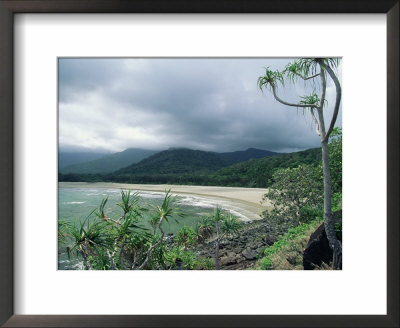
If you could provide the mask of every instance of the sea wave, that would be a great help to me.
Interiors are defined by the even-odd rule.
[[[139,196],[143,198],[159,199],[164,197],[165,195],[165,193],[163,192],[149,192],[139,191]]]
[[[221,209],[229,213],[243,221],[251,221],[252,213],[232,204],[231,202],[227,201],[211,199],[195,196],[185,196],[179,195],[182,197],[178,200],[178,204],[189,206],[199,207],[208,209],[212,208],[221,207]]]
[[[63,202],[63,204],[83,204],[87,202],[85,201],[74,201],[70,202]]]

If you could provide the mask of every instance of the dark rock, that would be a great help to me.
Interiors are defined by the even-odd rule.
[[[303,254],[303,265],[305,270],[313,270],[316,266],[320,266],[324,262],[328,264],[333,260],[333,254],[332,250],[329,246],[329,244],[324,227],[322,223],[310,237],[309,241],[305,250]]]
[[[246,248],[242,253],[243,256],[248,260],[252,260],[256,259],[257,255],[257,253],[253,250],[249,248]]]
[[[232,252],[228,252],[226,256],[221,257],[220,260],[221,265],[225,266],[227,265],[231,265],[237,263],[237,254],[236,254]]]
[[[226,255],[227,254],[227,250],[226,249],[222,249],[219,253],[220,256]]]
[[[243,250],[242,248],[238,247],[237,247],[232,250],[232,251],[238,254],[241,254]]]
[[[259,244],[252,243],[254,244],[251,244],[249,245],[251,249],[255,250],[260,247],[257,245]]]
[[[244,260],[245,259],[241,256],[240,255],[237,259],[237,262],[238,264],[243,262]]]

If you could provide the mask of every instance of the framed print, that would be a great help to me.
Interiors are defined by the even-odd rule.
[[[318,326],[398,327],[398,250],[399,126],[398,83],[399,1],[338,2],[333,1],[293,2],[181,2],[93,1],[84,3],[64,1],[1,1],[1,68],[1,140],[3,152],[0,169],[2,216],[0,222],[2,267],[0,285],[1,323],[5,326],[247,326],[285,327]],[[129,253],[124,235],[118,235],[121,227],[130,217],[129,194],[122,194],[121,208],[124,214],[119,218],[100,205],[96,214],[107,234],[94,235],[93,245],[103,245],[102,249],[79,245],[65,248],[77,253],[61,253],[56,233],[65,205],[89,202],[92,195],[84,194],[85,200],[72,198],[67,189],[72,174],[57,168],[61,161],[60,149],[79,146],[121,151],[131,146],[122,142],[124,134],[131,134],[143,142],[134,145],[147,151],[186,152],[201,149],[191,155],[193,168],[196,156],[220,169],[231,152],[251,147],[264,149],[251,138],[251,129],[261,131],[257,124],[266,120],[264,111],[258,112],[259,120],[249,115],[264,106],[251,107],[255,97],[252,91],[239,99],[237,85],[246,90],[255,90],[262,101],[273,95],[279,102],[273,82],[279,80],[280,59],[311,58],[337,58],[340,62],[339,79],[342,86],[343,128],[343,269],[339,271],[325,270],[304,271],[272,270],[198,270],[222,266],[236,268],[250,259],[254,261],[263,245],[215,256],[215,261],[191,262],[179,252],[190,252],[189,238],[191,226],[172,241],[181,247],[168,249],[161,227],[162,214],[154,225],[145,226],[147,242],[136,244]],[[305,139],[289,123],[288,116],[282,116],[267,128],[274,134],[263,134],[264,139],[272,140],[277,134]],[[232,228],[236,224],[228,212],[247,216],[225,198],[226,224]],[[152,251],[160,245],[166,245],[168,256],[164,262],[151,262]],[[109,181],[122,182],[125,164],[114,169]],[[327,89],[327,103],[335,103],[333,92],[337,84],[331,82]],[[306,96],[300,104],[317,108],[319,101]],[[166,214],[169,200],[168,194],[158,210]],[[179,107],[177,89],[188,96],[179,100],[189,109]],[[108,190],[104,195],[103,205],[115,200]],[[227,90],[231,99],[220,97],[215,88]],[[179,174],[180,182],[185,176],[191,184],[195,173]],[[121,92],[128,86],[135,86],[135,103],[130,92]],[[157,190],[134,196],[156,198]],[[192,262],[194,271],[175,270]],[[149,179],[148,175],[131,175],[129,179]],[[258,76],[259,88],[267,87],[264,96],[256,89]],[[268,149],[278,152],[292,152],[283,147]],[[142,270],[130,272],[127,267],[165,270]],[[68,254],[77,255],[78,262],[69,262]],[[66,222],[67,231],[72,237],[73,224]],[[206,98],[211,111],[199,105]],[[62,195],[58,184],[60,179],[65,181]],[[89,221],[80,229],[88,234]],[[221,247],[217,236],[215,255]],[[138,229],[136,220],[127,228]],[[134,78],[124,75],[125,71],[133,72]],[[182,138],[168,143],[178,133]],[[155,110],[161,101],[163,111]],[[149,137],[149,130],[160,138]],[[143,172],[152,172],[148,164]],[[197,177],[212,179],[203,173]],[[203,198],[199,188],[194,193]],[[213,134],[218,128],[225,133]],[[288,72],[299,72],[293,66]],[[244,134],[239,135],[238,123]],[[85,270],[65,270],[80,267]]]

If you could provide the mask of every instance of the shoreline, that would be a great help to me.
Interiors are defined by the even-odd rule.
[[[267,209],[271,208],[270,203],[267,201],[262,202],[262,197],[267,191],[267,189],[261,188],[226,187],[216,186],[203,186],[181,185],[170,185],[162,184],[158,185],[150,184],[132,184],[105,182],[95,182],[91,183],[85,182],[59,182],[58,185],[62,188],[99,188],[135,190],[162,192],[171,189],[172,194],[183,195],[190,195],[204,197],[210,199],[218,199],[231,201],[244,210],[251,212],[258,217],[253,217],[252,220],[257,220],[260,214]]]

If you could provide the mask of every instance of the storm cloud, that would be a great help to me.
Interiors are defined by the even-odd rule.
[[[269,91],[261,92],[257,87],[257,78],[264,73],[266,67],[273,69],[283,69],[290,59],[248,58],[244,59],[234,58],[181,59],[175,58],[162,59],[156,58],[81,59],[73,58],[61,58],[59,64],[59,150],[74,150],[85,149],[115,151],[121,151],[127,148],[139,148],[161,150],[173,147],[185,147],[195,149],[215,151],[225,151],[242,150],[252,147],[281,152],[295,151],[319,146],[320,142],[309,114],[295,108],[282,105],[275,100]],[[296,87],[289,85],[279,89],[280,96],[289,101],[298,102],[300,95],[309,94],[315,87],[299,83]],[[326,116],[330,117],[334,101],[335,88],[332,81],[328,80],[327,96],[328,108]],[[341,113],[337,123],[341,126]]]

